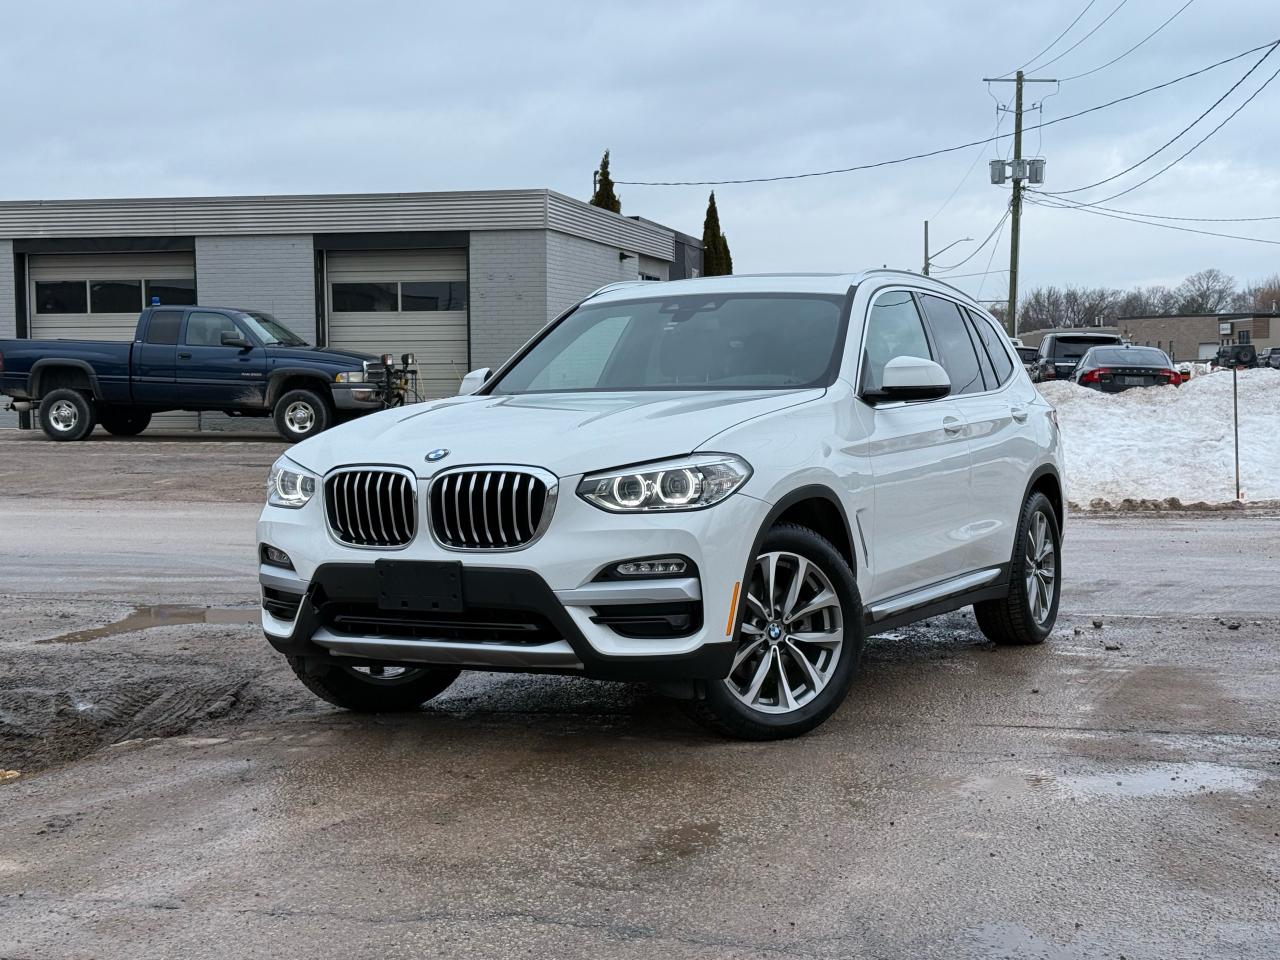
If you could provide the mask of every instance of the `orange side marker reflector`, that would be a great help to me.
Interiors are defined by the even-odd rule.
[[[737,616],[739,595],[741,582],[735,582],[732,594],[730,610],[725,633],[726,636],[732,636]]]

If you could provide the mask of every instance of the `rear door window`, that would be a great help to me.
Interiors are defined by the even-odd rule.
[[[1004,333],[998,331],[988,319],[972,310],[966,310],[972,325],[972,329],[976,332],[980,347],[985,353],[995,374],[995,383],[1001,385],[1007,382],[1014,369],[1014,365],[1004,341]]]
[[[939,357],[938,361],[946,370],[952,383],[951,396],[982,392],[987,388],[983,378],[977,352],[970,334],[967,322],[958,305],[951,301],[928,294],[919,294]]]

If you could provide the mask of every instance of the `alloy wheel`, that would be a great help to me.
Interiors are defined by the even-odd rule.
[[[72,430],[77,426],[79,419],[79,412],[73,403],[67,400],[58,400],[53,405],[49,414],[49,423],[60,432],[67,432]]]
[[[829,577],[815,563],[796,553],[779,551],[758,556],[748,585],[747,608],[739,632],[740,644],[725,683],[732,694],[753,711],[770,714],[785,714],[799,710],[814,700],[830,682],[840,660],[844,637],[843,609]]]
[[[1033,619],[1038,626],[1042,626],[1047,620],[1051,611],[1056,588],[1056,550],[1046,514],[1038,510],[1032,517],[1027,532],[1025,562],[1025,583],[1029,607]]]
[[[286,422],[290,429],[300,434],[309,432],[315,424],[315,412],[310,404],[300,401],[295,401],[286,408],[285,417]]]

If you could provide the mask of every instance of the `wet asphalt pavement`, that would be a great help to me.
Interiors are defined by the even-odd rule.
[[[1280,951],[1280,521],[1257,513],[1072,520],[1066,547],[1067,590],[1056,634],[1040,649],[993,649],[961,613],[872,640],[848,704],[816,734],[771,746],[720,741],[690,724],[675,706],[642,688],[560,679],[469,674],[420,715],[369,718],[343,714],[311,699],[246,623],[254,601],[253,504],[0,499],[0,767],[22,774],[0,782],[0,958],[798,957],[1271,958]]]

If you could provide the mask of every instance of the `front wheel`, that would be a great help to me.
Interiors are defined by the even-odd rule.
[[[1056,514],[1049,500],[1041,493],[1035,492],[1028,497],[1021,514],[1011,564],[1010,589],[1007,597],[974,604],[976,623],[988,639],[1000,645],[1029,645],[1041,643],[1049,636],[1056,620],[1061,590],[1060,535]]]
[[[273,409],[273,419],[278,432],[282,438],[291,443],[301,441],[326,429],[333,423],[333,414],[326,398],[310,389],[295,389],[286,392],[276,402]]]
[[[855,676],[863,645],[862,610],[854,573],[835,546],[815,532],[799,525],[780,524],[767,534],[746,585],[746,606],[736,635],[737,649],[727,678],[704,682],[698,698],[686,704],[694,718],[721,733],[745,740],[770,740],[799,736],[824,722],[843,702]]]
[[[348,710],[371,713],[412,711],[441,693],[458,677],[461,671],[457,668],[441,666],[406,667],[384,666],[350,666],[327,663],[317,665],[290,658],[290,665],[301,682],[316,695],[330,703]]]

